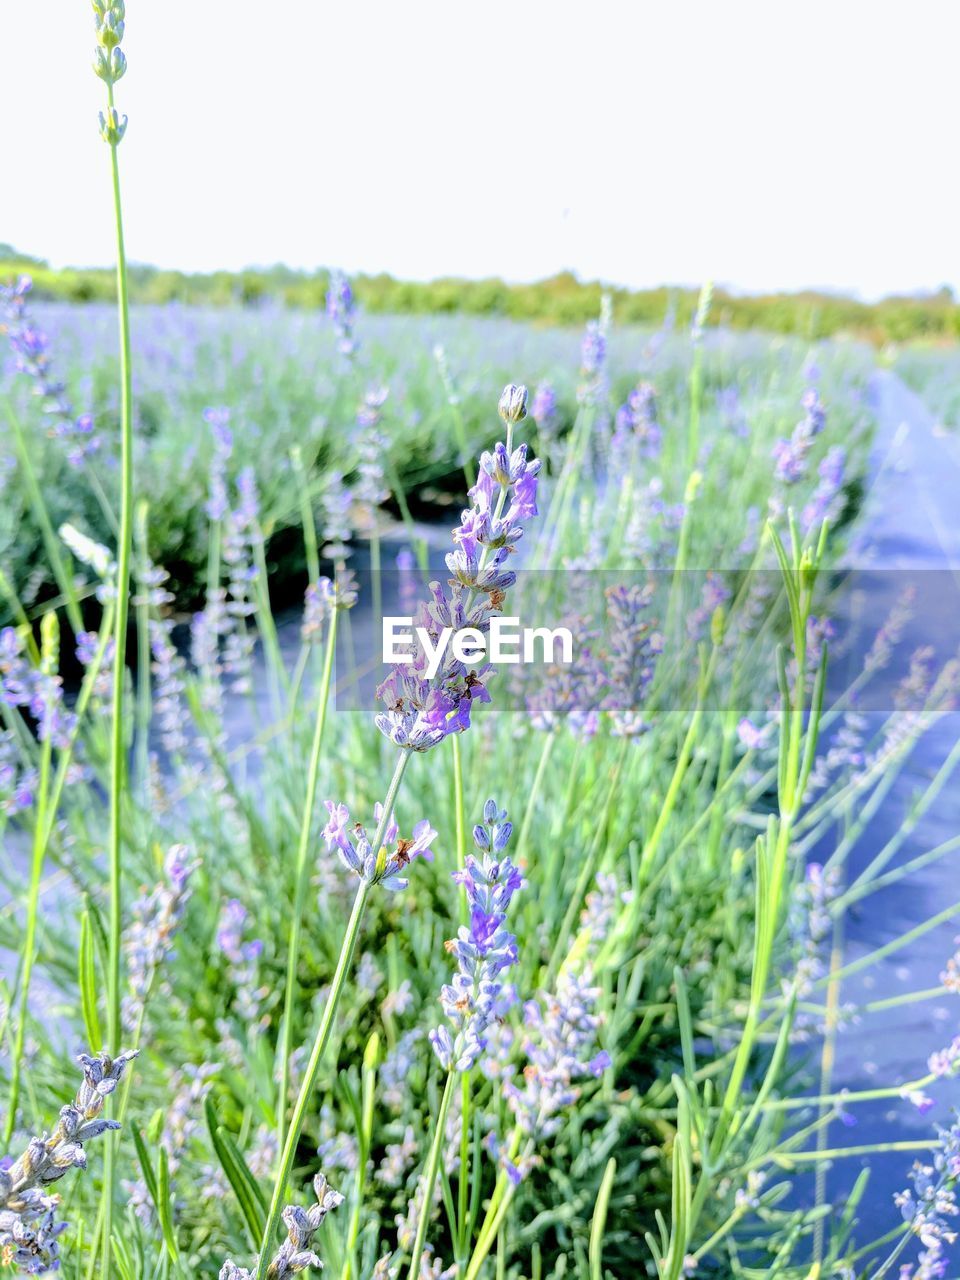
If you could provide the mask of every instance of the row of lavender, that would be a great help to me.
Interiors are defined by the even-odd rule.
[[[847,1152],[823,1141],[831,1126],[878,1096],[924,1111],[937,1084],[960,1067],[955,1040],[907,1081],[814,1093],[797,1063],[797,1047],[871,1015],[836,999],[846,973],[829,950],[848,909],[911,874],[895,835],[863,873],[850,874],[848,852],[918,742],[954,705],[957,664],[922,650],[891,678],[913,604],[900,599],[845,688],[826,697],[829,654],[853,643],[830,625],[830,573],[855,519],[869,433],[860,353],[703,338],[707,291],[693,333],[617,341],[608,313],[589,327],[571,372],[525,334],[514,359],[542,377],[533,396],[510,382],[499,399],[500,430],[470,462],[478,430],[457,368],[471,359],[459,329],[407,370],[381,355],[343,280],[332,288],[327,319],[160,315],[154,352],[130,341],[120,257],[121,391],[116,403],[70,362],[32,316],[27,281],[5,288],[3,330],[10,347],[8,491],[30,512],[45,564],[0,559],[7,626],[0,639],[3,834],[11,896],[0,912],[0,940],[14,959],[2,990],[6,1093],[0,1227],[4,1261],[35,1275],[283,1277],[325,1265],[343,1279],[503,1276],[887,1275],[919,1248],[916,1276],[944,1274],[958,1167],[953,1129],[912,1145],[924,1152],[879,1241],[855,1229],[866,1177],[833,1213],[819,1172]],[[386,563],[387,508],[405,526],[399,573],[411,598],[428,557],[392,447],[406,432],[412,384],[470,491],[444,567],[411,610],[428,635],[469,626],[483,634],[523,593],[530,569],[556,616],[576,619],[577,659],[510,690],[494,670],[447,659],[430,675],[422,655],[379,685],[376,708],[352,698],[343,653],[360,612],[350,562]],[[293,653],[271,610],[271,534],[298,521],[308,582]],[[123,71],[123,4],[97,1],[98,71],[108,90],[102,129],[115,171],[125,125],[112,100]],[[183,645],[174,610],[180,581],[159,567],[180,534],[198,548],[205,598]],[[270,361],[268,333],[298,331],[326,353],[322,374]],[[330,450],[290,429],[304,394],[326,396]],[[87,1160],[83,1142],[101,1134],[104,1160],[60,1202],[48,1185]],[[211,382],[184,334],[219,324],[221,371]],[[604,623],[583,616],[583,582],[602,574]],[[885,679],[890,712],[870,728],[859,708]],[[85,1082],[50,1130],[79,1049]],[[164,513],[164,473],[183,479],[182,511]],[[175,407],[176,426],[151,418],[151,382]],[[74,697],[63,692],[68,649],[83,673]],[[957,960],[945,960],[942,986],[913,1000],[956,989]],[[931,806],[949,774],[937,774],[916,806]]]

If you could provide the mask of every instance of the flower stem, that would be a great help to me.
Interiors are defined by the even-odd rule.
[[[436,1121],[433,1138],[424,1177],[423,1196],[415,1240],[412,1252],[408,1280],[419,1280],[421,1259],[425,1242],[430,1213],[445,1133],[447,1115],[453,1095],[456,1072],[450,1070],[447,1076]]]
[[[330,1038],[335,1016],[352,960],[361,921],[371,886],[366,880],[360,881],[327,999],[284,1143],[253,1280],[265,1280],[270,1262],[271,1247],[281,1214],[283,1200],[303,1125],[323,1056]],[[381,817],[372,847],[379,851],[392,812],[397,792],[410,757],[409,751],[401,751],[384,803]]]
[[[110,150],[117,256],[117,290],[121,370],[121,493],[117,564],[112,720],[110,747],[109,843],[108,853],[110,902],[107,979],[107,1043],[115,1052],[120,1045],[121,1026],[120,960],[122,921],[121,852],[121,806],[125,776],[123,695],[125,680],[125,655],[128,615],[133,508],[132,382],[128,287],[123,227],[117,143],[112,143]],[[116,1138],[109,1133],[105,1149],[103,1196],[104,1211],[102,1275],[107,1280],[111,1267],[111,1228]],[[108,103],[113,108],[113,85],[108,82]]]
[[[336,642],[336,633],[339,610],[335,608],[331,613],[313,736],[307,774],[306,791],[299,836],[294,903],[289,939],[282,1025],[277,1112],[278,1135],[281,1143],[284,1137],[290,1062],[293,1034],[293,1012],[297,989],[297,967],[299,960],[303,913],[310,862],[309,855],[322,746]]]

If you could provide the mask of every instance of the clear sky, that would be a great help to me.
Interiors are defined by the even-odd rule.
[[[700,0],[510,0],[339,0],[128,0],[125,46],[130,68],[116,95],[131,124],[121,149],[129,253],[135,260],[199,271],[281,261],[300,267],[331,265],[421,279],[447,274],[531,280],[562,269],[631,286],[715,280],[748,290],[825,286],[869,296],[960,283],[958,144],[960,5],[956,0]],[[103,89],[90,70],[93,18],[87,0],[1,0],[0,5],[0,239],[59,264],[103,264],[112,261],[107,154],[95,127]]]

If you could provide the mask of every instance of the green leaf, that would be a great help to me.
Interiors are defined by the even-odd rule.
[[[97,1002],[96,975],[93,932],[89,912],[85,911],[82,916],[78,958],[78,982],[83,1020],[91,1053],[96,1054],[100,1052],[103,1042]]]
[[[179,1265],[179,1256],[172,1216],[168,1157],[166,1148],[161,1146],[159,1150],[157,1185],[158,1193],[157,1208],[161,1231],[169,1254],[175,1265]]]
[[[204,1107],[207,1124],[216,1156],[233,1190],[255,1249],[260,1249],[267,1217],[267,1206],[262,1193],[242,1154],[230,1133],[218,1123],[212,1100],[209,1096],[205,1100]]]
[[[138,1126],[132,1122],[128,1125],[133,1138],[144,1181],[154,1206],[158,1208],[159,1194],[156,1178],[145,1142]]]
[[[694,1080],[696,1069],[693,1029],[689,1001],[683,972],[679,966],[674,967],[674,981],[676,992],[677,1013],[681,1042],[685,1077],[689,1083]]]

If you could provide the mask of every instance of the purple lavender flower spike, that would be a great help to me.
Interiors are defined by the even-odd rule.
[[[332,273],[326,299],[326,312],[333,325],[337,341],[337,350],[349,360],[355,356],[360,347],[353,333],[356,316],[355,306],[352,289],[345,275],[340,271]]]
[[[956,1241],[955,1220],[960,1213],[957,1198],[957,1181],[960,1176],[960,1121],[956,1121],[949,1129],[936,1127],[940,1144],[930,1164],[915,1163],[910,1175],[911,1187],[895,1195],[894,1200],[911,1232],[917,1236],[923,1246],[917,1260],[917,1269],[905,1268],[900,1274],[913,1275],[918,1280],[924,1280],[947,1275],[949,1263],[945,1247]]]
[[[469,494],[473,506],[462,513],[460,526],[454,531],[455,550],[447,556],[449,594],[436,580],[429,585],[432,600],[420,604],[413,622],[437,642],[442,628],[472,628],[487,634],[492,614],[499,611],[505,593],[515,581],[515,574],[505,566],[523,532],[523,523],[536,513],[536,490],[540,461],[528,461],[526,443],[510,450],[500,441],[493,450],[481,454],[478,479]],[[448,646],[438,671],[427,679],[427,655],[421,647],[408,663],[396,665],[376,691],[386,710],[376,716],[377,728],[397,746],[414,751],[428,751],[450,734],[469,729],[474,703],[491,701],[485,682],[491,671],[487,665],[476,670],[453,658],[453,646]],[[525,409],[526,389],[510,384],[503,396],[511,423]]]
[[[507,910],[513,896],[524,884],[518,868],[503,854],[512,834],[512,825],[493,800],[488,800],[484,808],[484,824],[474,828],[474,842],[482,856],[467,855],[464,870],[453,873],[453,879],[465,889],[470,915],[470,925],[460,927],[457,937],[445,946],[458,959],[458,970],[450,985],[444,985],[439,999],[453,1029],[441,1025],[430,1032],[430,1040],[443,1068],[465,1071],[472,1067],[487,1047],[486,1032],[496,1016],[504,985],[499,976],[518,961],[516,938],[504,928]]]
[[[573,1104],[580,1095],[576,1080],[599,1075],[612,1064],[608,1054],[594,1051],[600,1023],[596,1008],[600,990],[592,985],[589,970],[577,975],[565,969],[561,974],[554,994],[539,1001],[528,1001],[524,1008],[524,1021],[529,1030],[525,1046],[528,1061],[521,1086],[510,1081],[503,1086],[509,1105],[524,1133],[539,1139],[549,1137],[560,1128],[562,1111]]]
[[[63,383],[54,377],[48,336],[33,325],[27,313],[27,299],[33,284],[29,276],[21,276],[13,286],[0,286],[0,333],[5,334],[13,354],[15,369],[32,380],[34,394],[40,399],[43,414],[50,424],[49,434],[68,444],[67,459],[71,466],[78,467],[101,447],[101,441],[95,432],[93,418],[88,412],[76,417]]]
[[[803,394],[802,401],[804,416],[797,425],[789,439],[782,438],[775,444],[773,452],[776,479],[783,484],[792,485],[801,479],[806,471],[807,459],[815,438],[823,431],[826,419],[824,407],[816,389],[811,387]]]
[[[612,442],[615,449],[634,448],[640,456],[652,458],[659,454],[662,436],[658,417],[655,388],[649,382],[641,382],[630,394],[615,416],[615,428]]]

